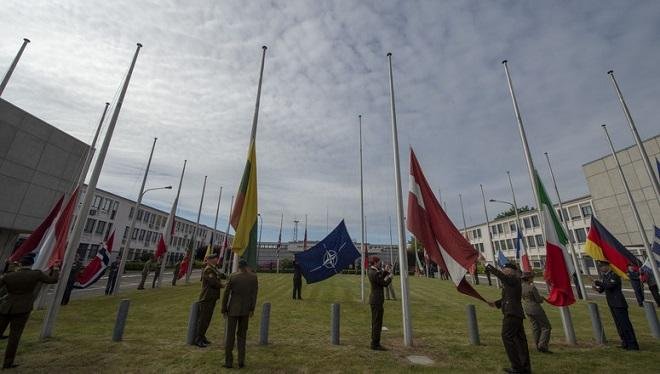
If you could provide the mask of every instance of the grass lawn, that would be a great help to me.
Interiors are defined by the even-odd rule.
[[[369,306],[359,302],[359,276],[339,275],[321,283],[303,286],[303,301],[291,300],[291,274],[259,274],[260,287],[258,309],[250,323],[245,371],[259,373],[382,372],[475,373],[498,372],[508,364],[500,338],[501,315],[499,311],[458,293],[449,281],[410,277],[410,297],[413,326],[414,348],[403,348],[401,309],[398,301],[386,301],[384,324],[389,330],[383,332],[383,345],[391,349],[387,353],[369,350],[370,324]],[[205,349],[184,345],[190,304],[198,297],[200,282],[193,281],[188,285],[152,290],[128,291],[117,297],[101,296],[75,300],[61,310],[54,337],[46,342],[38,342],[38,335],[44,311],[34,311],[23,336],[16,361],[20,366],[16,372],[47,373],[208,373],[220,371],[223,363],[222,337],[225,331],[222,316],[217,309],[207,337],[214,343]],[[627,372],[640,371],[646,373],[660,368],[660,342],[652,337],[642,309],[631,305],[630,313],[642,351],[628,352],[617,349],[618,339],[611,317],[603,299],[598,300],[609,344],[603,347],[593,345],[591,327],[586,304],[581,302],[571,307],[578,341],[578,347],[566,347],[558,309],[545,306],[554,328],[551,345],[554,355],[543,355],[531,349],[532,366],[535,373]],[[131,304],[123,343],[111,343],[111,334],[120,298],[130,298]],[[472,346],[468,343],[465,307],[468,303],[476,304],[482,346]],[[257,346],[261,306],[265,302],[272,303],[269,346]],[[335,302],[341,303],[341,346],[330,345],[330,305]],[[405,357],[412,354],[425,354],[435,361],[434,367],[412,366]],[[477,289],[488,298],[493,299],[500,293],[496,288],[481,285]],[[525,326],[531,342],[531,329],[527,320]]]

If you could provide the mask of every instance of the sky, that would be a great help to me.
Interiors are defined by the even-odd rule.
[[[263,218],[262,240],[277,240],[281,213],[284,217],[283,241],[293,239],[293,219],[301,220],[298,237],[301,241],[306,216],[311,240],[319,240],[343,218],[354,240],[360,237],[359,113],[363,116],[364,202],[368,242],[390,243],[390,219],[393,239],[397,243],[396,205],[387,53],[391,51],[405,211],[408,185],[409,147],[413,147],[429,182],[440,194],[455,225],[462,227],[459,197],[462,193],[467,226],[485,222],[479,184],[483,184],[488,199],[512,199],[505,171],[510,171],[519,205],[535,205],[502,61],[507,58],[534,162],[547,186],[552,184],[543,153],[549,152],[563,200],[589,194],[581,166],[610,152],[600,125],[607,123],[617,149],[633,144],[633,139],[606,71],[613,69],[643,139],[658,134],[658,99],[660,95],[660,2],[654,1],[316,1],[50,1],[4,0],[0,17],[0,71],[6,71],[25,37],[31,40],[2,98],[89,144],[106,101],[114,102],[138,42],[143,44],[114,133],[98,187],[135,200],[154,136],[158,138],[146,188],[177,184],[183,161],[188,160],[178,214],[195,220],[205,175],[209,177],[200,221],[212,227],[220,188],[223,187],[218,228],[225,230],[231,197],[236,193],[244,167],[255,104],[262,44],[267,46],[257,137],[259,209]],[[145,194],[144,203],[169,211],[176,190],[161,190]],[[507,207],[488,203],[491,218]]]

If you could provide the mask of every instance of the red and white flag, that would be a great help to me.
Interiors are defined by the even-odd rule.
[[[407,229],[424,245],[424,249],[432,260],[442,269],[448,272],[458,291],[486,302],[481,296],[465,279],[468,269],[477,262],[479,254],[454,225],[441,207],[427,181],[419,164],[414,152],[411,147],[410,152],[410,183],[408,200]]]
[[[70,197],[64,209],[60,211],[58,216],[46,232],[38,247],[38,253],[32,268],[38,270],[46,271],[57,264],[62,264],[67,246],[68,236],[75,208],[78,202],[78,188]]]
[[[15,251],[8,259],[9,262],[17,262],[24,256],[34,251],[41,246],[42,241],[47,237],[49,232],[54,232],[54,223],[57,218],[62,206],[64,198],[64,194],[57,202],[45,219]]]
[[[162,232],[159,237],[156,249],[155,254],[156,259],[160,259],[163,255],[167,253],[167,248],[169,244],[174,233],[175,225],[176,212],[178,203],[178,196],[174,202],[167,220]]]
[[[102,247],[98,252],[95,257],[82,271],[78,273],[73,287],[79,289],[86,288],[95,283],[104,274],[110,263],[110,254],[112,251],[114,241],[115,231],[113,231],[109,238],[104,242]]]

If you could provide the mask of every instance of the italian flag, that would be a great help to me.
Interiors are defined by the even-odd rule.
[[[257,189],[256,148],[254,137],[251,141],[248,152],[248,157],[238,192],[232,212],[230,221],[232,226],[235,230],[235,234],[232,246],[232,251],[238,256],[242,257],[247,261],[249,266],[256,270],[257,232]]]
[[[546,245],[546,260],[544,273],[544,277],[550,289],[550,293],[547,299],[548,303],[557,306],[569,306],[575,302],[575,298],[572,290],[570,277],[575,271],[567,249],[568,239],[562,227],[541,180],[536,170],[534,175],[540,206],[539,212],[544,226]]]

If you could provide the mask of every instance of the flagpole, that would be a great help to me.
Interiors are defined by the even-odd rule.
[[[493,265],[497,267],[497,259],[494,248],[491,235],[490,228],[490,223],[488,215],[486,202],[484,190],[482,183],[480,186],[482,197],[487,228],[487,239],[491,250],[491,254],[493,259]],[[496,277],[496,284],[499,289],[500,283],[499,278]]]
[[[196,251],[195,245],[196,239],[198,235],[199,225],[204,198],[205,191],[207,180],[207,176],[205,176],[203,184],[202,194],[201,196],[199,208],[196,222],[195,226],[191,240],[193,245],[192,248],[192,253],[191,253],[186,276],[186,283],[188,283],[192,272],[195,255],[195,249]]]
[[[218,202],[216,210],[215,218],[214,223],[214,234],[217,229],[217,225],[219,212],[220,205],[222,194],[223,187],[221,185],[219,195]],[[211,250],[213,251],[213,247]]]
[[[40,335],[40,339],[45,339],[52,336],[55,322],[59,311],[60,305],[68,280],[72,267],[74,258],[77,251],[84,225],[83,219],[77,219],[72,231],[72,236],[68,242],[63,265],[54,297],[46,314]],[[89,182],[82,205],[79,211],[80,216],[85,215],[89,211],[96,187],[116,124],[130,80],[142,44],[138,43],[137,48],[134,55],[123,86],[115,106],[113,115],[110,122]]]
[[[617,155],[605,123],[602,126],[609,144],[613,157],[615,161],[628,198],[640,234],[640,238],[648,256],[653,274],[656,280],[660,279],[660,273],[658,270],[657,262],[649,244],[649,240],[646,233],[634,200]]]
[[[642,141],[639,135],[635,124],[628,107],[623,97],[612,70],[611,69],[608,73],[615,89],[624,112],[634,137],[644,163],[648,175],[655,192],[656,197],[660,202],[660,185],[658,179],[653,171],[649,158]]]
[[[408,286],[408,270],[406,244],[406,233],[404,223],[403,198],[402,193],[399,150],[394,93],[394,89],[392,67],[392,53],[388,53],[390,93],[391,106],[393,146],[395,175],[395,187],[397,202],[397,216],[399,243],[399,258],[401,281],[401,302],[402,308],[403,330],[404,346],[412,346],[412,330],[411,321],[409,313]]]
[[[390,263],[393,268],[393,272],[394,270],[394,265],[393,250],[392,252],[393,246],[392,227],[391,216],[388,216],[389,226],[390,247],[389,251],[390,257]]]
[[[534,177],[534,167],[523,123],[514,90],[507,63],[507,59],[501,62],[503,63],[507,79],[508,86],[512,100],[513,106],[523,147],[534,198],[536,202],[539,219],[542,223],[543,218],[540,213],[541,205]],[[571,344],[576,344],[575,333],[569,308],[567,307],[559,307],[560,313],[565,335],[568,343]],[[541,224],[542,235],[547,238],[543,224]]]
[[[464,212],[464,208],[462,198],[462,194],[459,193],[459,199],[461,210],[463,226],[463,235],[464,237],[467,235],[466,226],[466,221]]]
[[[520,230],[522,236],[521,226],[521,222],[520,218],[516,199],[511,177],[510,175],[510,171],[506,171],[511,190],[513,203],[513,208],[515,213],[517,230]],[[524,236],[521,241],[522,249],[524,253],[527,253],[527,244]],[[541,260],[539,252],[537,248],[537,259],[541,265]],[[522,270],[522,256],[521,254],[520,264]],[[517,232],[516,235],[516,240],[518,240],[517,237]]]
[[[173,213],[172,220],[172,228],[175,224],[176,220],[176,211],[178,208],[178,204],[184,176],[187,163],[187,160],[184,160],[184,164],[182,170],[178,187],[176,196],[173,204],[177,204],[177,205]],[[160,264],[161,268],[160,274],[164,274],[167,261],[167,250],[163,255],[163,259]],[[161,285],[162,276],[159,276],[157,280],[157,287],[160,287]],[[169,242],[165,242],[166,248],[171,245]],[[179,274],[173,273],[173,277],[178,277]],[[166,230],[171,230],[171,227],[167,227]],[[172,238],[170,235],[170,242]]]
[[[277,274],[279,274],[280,264],[280,257],[282,229],[283,223],[283,213],[282,211],[281,217],[280,228],[279,232],[277,248],[276,257],[276,270]]]
[[[588,300],[588,298],[584,284],[581,276],[578,270],[583,267],[578,265],[575,247],[573,243],[570,239],[569,230],[567,223],[567,217],[563,217],[561,220],[563,223],[564,228],[568,236],[571,253],[572,262],[576,270],[576,274],[575,274],[580,292],[583,296],[583,300]],[[553,182],[554,187],[557,197],[560,210],[562,216],[564,215],[564,211],[563,204],[561,199],[556,181],[552,167],[550,161],[548,152],[544,152],[546,158]]]
[[[360,279],[361,289],[361,302],[365,302],[365,234],[364,211],[364,203],[363,172],[363,157],[362,134],[362,114],[358,115],[359,123],[359,144],[360,166],[360,194],[361,238],[361,263],[360,267],[361,271]]]
[[[10,78],[26,47],[30,40],[24,37],[23,43],[9,68],[0,84],[0,96],[1,96]]]
[[[225,242],[227,243],[227,247],[223,248],[224,251],[222,254],[222,262],[223,260],[222,269],[222,273],[225,273],[227,269],[228,256],[226,256],[230,253],[229,248],[229,238],[230,224],[232,209],[233,207],[234,197],[232,194],[231,201],[229,207],[229,212],[226,230],[225,233],[225,238],[226,236]],[[223,247],[224,247],[224,241],[223,243]]]

